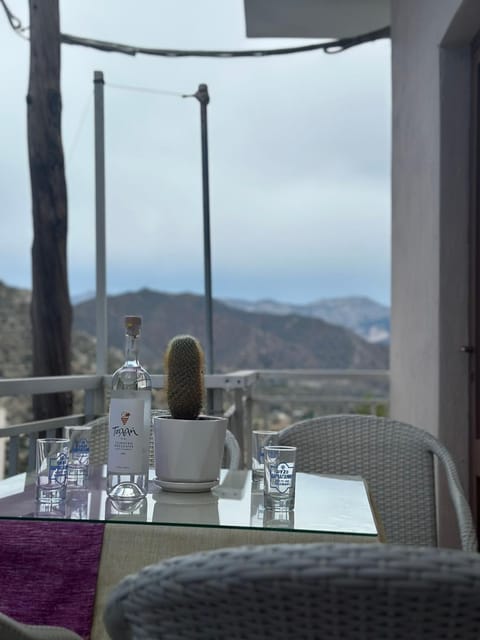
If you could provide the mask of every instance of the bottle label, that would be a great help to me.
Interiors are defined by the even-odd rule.
[[[112,398],[110,404],[109,423],[108,473],[129,474],[144,472],[144,461],[145,438],[144,419],[144,400],[140,398]]]

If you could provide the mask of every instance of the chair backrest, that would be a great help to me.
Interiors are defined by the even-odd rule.
[[[107,462],[108,448],[108,439],[107,416],[102,416],[87,424],[92,426],[90,441],[90,462],[93,464],[104,464]],[[225,441],[225,455],[227,468],[234,470],[239,469],[241,458],[241,454],[238,442],[232,432],[227,429]],[[152,429],[150,434],[149,463],[150,467],[155,467],[155,457],[153,431]]]
[[[0,638],[3,640],[82,640],[81,636],[66,628],[53,626],[24,624],[4,614],[0,613]]]
[[[437,542],[436,503],[434,469],[434,456],[439,460],[446,474],[451,495],[456,511],[463,549],[473,551],[477,549],[477,540],[469,506],[463,492],[453,460],[444,446],[430,434],[414,426],[393,420],[365,415],[332,415],[301,421],[279,431],[279,444],[297,446],[297,470],[327,474],[359,475],[365,479],[383,525],[387,543],[436,546]]]
[[[374,544],[288,544],[240,547],[197,553],[160,562],[124,579],[110,594],[104,614],[105,627],[113,640],[140,638],[206,640],[220,639],[239,640],[284,640],[318,638],[333,640],[409,640],[420,638],[432,640],[476,639],[480,638],[480,556],[457,550]]]

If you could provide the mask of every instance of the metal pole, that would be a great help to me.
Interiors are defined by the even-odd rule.
[[[105,220],[105,146],[104,123],[104,81],[103,72],[94,70],[94,113],[95,135],[95,201],[96,223],[96,335],[97,339],[96,348],[96,374],[101,375],[107,374],[107,306],[106,281],[106,243]]]
[[[197,91],[194,95],[200,102],[201,124],[202,177],[203,193],[203,222],[204,244],[204,269],[205,291],[206,321],[206,367],[207,373],[214,373],[213,337],[212,304],[211,261],[210,230],[209,178],[208,171],[208,147],[207,124],[207,106],[209,102],[209,98],[208,89],[206,84],[200,84]]]

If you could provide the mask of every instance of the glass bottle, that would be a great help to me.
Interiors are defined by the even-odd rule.
[[[108,427],[109,431],[108,438],[109,442],[107,468],[107,495],[118,501],[136,501],[146,495],[148,488],[148,468],[151,418],[151,399],[152,387],[151,376],[141,365],[138,358],[140,332],[142,321],[141,316],[125,316],[125,362],[113,375]]]

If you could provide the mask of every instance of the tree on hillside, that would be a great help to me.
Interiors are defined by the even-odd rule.
[[[69,375],[71,371],[70,356],[72,313],[69,295],[66,256],[67,234],[67,197],[61,129],[60,55],[59,0],[29,0],[30,16],[30,70],[27,103],[28,148],[31,185],[34,238],[32,249],[32,297],[31,310],[33,341],[33,376]],[[34,419],[43,419],[71,414],[72,410],[72,393],[36,395],[33,402]]]

